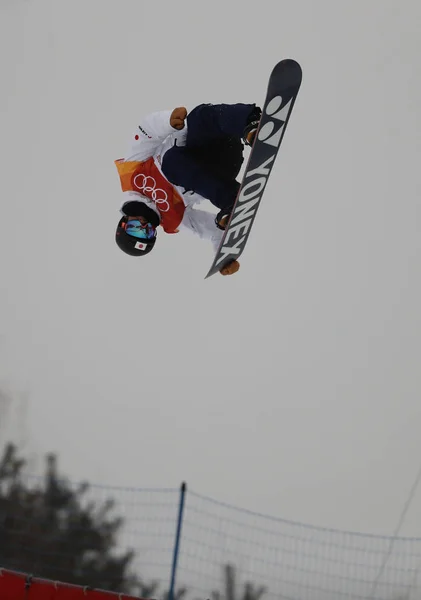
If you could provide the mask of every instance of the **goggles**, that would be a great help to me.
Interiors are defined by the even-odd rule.
[[[156,235],[156,228],[150,223],[142,224],[138,219],[133,219],[124,224],[123,225],[127,234],[133,237],[140,239],[153,239]]]

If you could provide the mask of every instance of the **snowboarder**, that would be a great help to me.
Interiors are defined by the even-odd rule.
[[[216,251],[230,216],[240,185],[236,179],[242,166],[244,145],[252,146],[261,115],[261,109],[254,104],[239,104],[201,104],[188,113],[186,107],[178,107],[173,110],[152,113],[141,121],[133,135],[131,151],[126,157],[115,161],[125,199],[120,211],[122,215],[116,229],[116,243],[123,252],[132,256],[142,256],[148,254],[155,245],[158,225],[167,233],[176,233],[182,229],[188,229],[200,237],[211,241]],[[209,201],[220,210],[216,215],[212,212],[197,209],[193,207],[205,199]],[[240,265],[236,259],[220,270],[222,275],[229,275],[238,271]]]

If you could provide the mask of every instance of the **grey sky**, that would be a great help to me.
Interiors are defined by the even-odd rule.
[[[421,71],[421,6],[418,0],[340,0],[256,2],[145,2],[141,0],[4,0],[0,1],[1,122],[1,204],[0,383],[14,394],[25,394],[27,410],[24,428],[27,452],[58,451],[63,470],[70,476],[114,485],[177,486],[183,478],[197,491],[253,509],[320,525],[384,533],[392,532],[420,463],[421,319],[420,259]],[[124,156],[133,126],[148,112],[204,102],[263,102],[270,68],[285,56],[297,59],[303,67],[303,84],[276,164],[237,276],[203,280],[212,260],[211,246],[190,236],[160,236],[152,256],[139,262],[119,253],[113,238],[121,197],[114,159]],[[409,513],[402,534],[421,535],[421,490]],[[18,439],[22,432],[17,401],[8,414]]]

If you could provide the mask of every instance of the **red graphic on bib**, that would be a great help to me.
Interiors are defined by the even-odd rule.
[[[154,202],[161,216],[161,225],[166,233],[176,233],[184,215],[185,209],[184,203],[180,195],[171,183],[164,177],[155,164],[153,157],[143,162],[131,161],[125,162],[123,158],[115,161],[120,177],[121,185],[123,191],[136,191]]]

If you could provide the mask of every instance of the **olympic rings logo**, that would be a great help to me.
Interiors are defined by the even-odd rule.
[[[168,201],[168,196],[166,191],[160,188],[156,188],[156,183],[155,179],[151,176],[147,176],[141,173],[136,175],[133,181],[135,188],[142,192],[153,200],[156,204],[161,212],[168,212],[170,208],[170,205]]]

